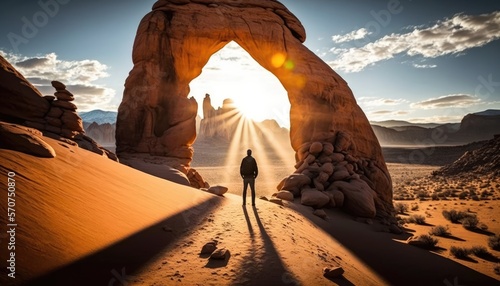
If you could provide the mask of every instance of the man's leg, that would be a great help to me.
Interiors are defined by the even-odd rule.
[[[250,185],[252,198],[252,206],[255,206],[255,179],[251,179],[250,181]]]
[[[246,195],[248,184],[248,182],[249,184],[248,179],[243,179],[244,186],[243,193],[243,205],[247,204],[246,203]]]

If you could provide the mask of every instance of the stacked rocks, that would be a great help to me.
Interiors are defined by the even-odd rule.
[[[358,158],[348,154],[355,147],[348,134],[338,133],[334,143],[326,141],[322,142],[311,142],[303,144],[297,152],[298,162],[295,166],[296,170],[293,174],[283,179],[277,188],[281,197],[285,196],[288,191],[296,197],[301,197],[301,203],[318,209],[325,207],[344,207],[355,215],[365,217],[374,217],[376,213],[377,194],[373,189],[373,183],[364,175],[370,173],[375,166],[372,160],[364,158]]]
[[[47,123],[45,129],[50,132],[61,135],[72,140],[77,134],[84,133],[83,122],[82,120],[76,112],[77,106],[70,102],[73,101],[74,97],[72,93],[66,90],[66,86],[62,83],[57,81],[52,81],[51,84],[57,90],[54,94],[56,100],[51,99],[47,96],[44,98],[49,99],[51,106],[45,118]]]

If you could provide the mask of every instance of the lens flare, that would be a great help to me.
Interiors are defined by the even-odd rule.
[[[286,60],[286,55],[282,53],[277,53],[272,56],[271,62],[273,66],[273,67],[278,68],[282,67],[285,64]]]

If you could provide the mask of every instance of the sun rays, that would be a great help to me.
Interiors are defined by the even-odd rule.
[[[274,188],[279,182],[275,179],[284,175],[276,173],[276,164],[284,164],[293,168],[294,162],[293,153],[289,145],[276,137],[271,131],[259,124],[243,115],[238,109],[235,109],[223,116],[228,126],[234,126],[232,132],[232,136],[226,156],[224,178],[220,178],[223,182],[227,182],[239,179],[239,167],[242,159],[245,155],[248,148],[254,150],[253,155],[257,161],[259,169],[259,176],[256,182],[257,189],[257,193],[268,194],[275,190],[270,188]],[[258,190],[263,187],[266,190]],[[233,190],[237,192],[240,190]]]

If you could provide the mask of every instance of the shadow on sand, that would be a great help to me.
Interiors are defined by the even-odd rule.
[[[219,202],[218,198],[214,197],[202,204],[177,214],[130,236],[118,242],[81,259],[53,271],[43,276],[28,282],[27,285],[126,285],[133,282],[133,274],[145,266],[150,260],[163,251],[174,246],[175,242],[179,240],[185,235],[185,231],[191,226],[195,224],[208,213],[212,211],[217,206]],[[171,226],[176,226],[176,229],[166,231],[162,228],[166,225]]]
[[[453,285],[453,281],[457,281],[462,285],[498,285],[498,281],[452,260],[443,257],[424,249],[417,248],[396,240],[408,238],[409,234],[405,233],[398,235],[376,232],[365,224],[355,223],[352,217],[339,210],[326,210],[328,215],[331,219],[327,221],[314,216],[308,208],[298,204],[290,204],[291,207],[303,213],[305,217],[328,233],[359,259],[367,265],[390,285]]]

